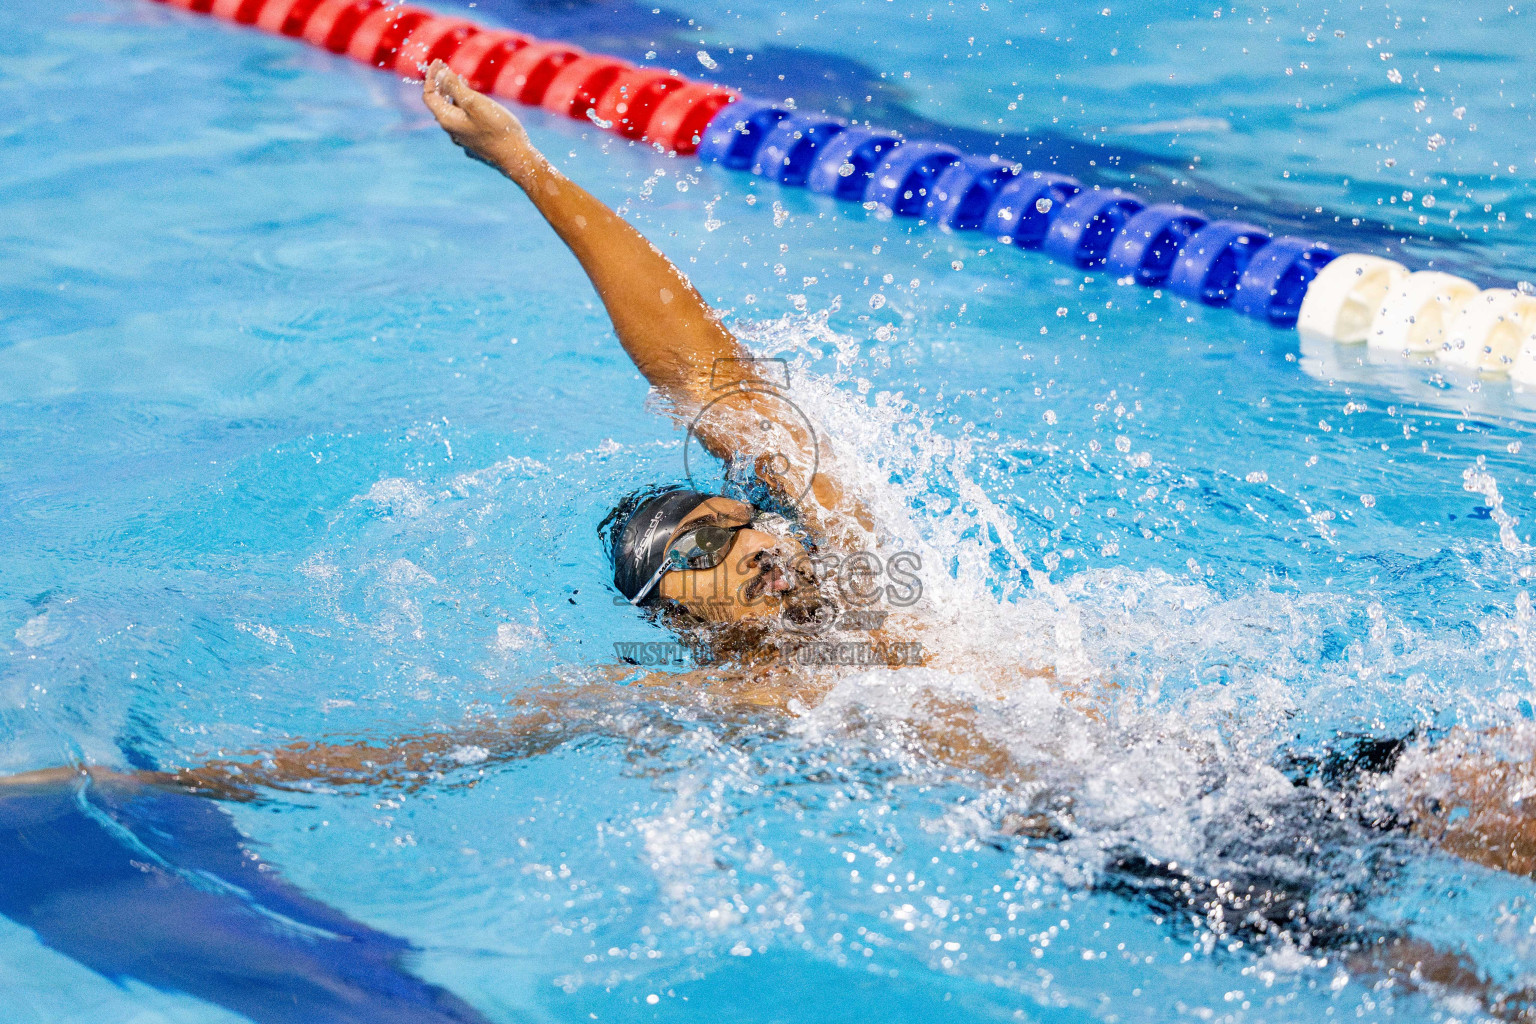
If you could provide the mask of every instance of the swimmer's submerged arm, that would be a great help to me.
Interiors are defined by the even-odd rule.
[[[296,741],[271,750],[251,750],[175,770],[136,773],[141,781],[226,800],[258,800],[261,790],[296,791],[390,787],[409,791],[436,784],[475,783],[477,770],[534,758],[573,743],[602,737],[641,746],[671,742],[675,734],[704,723],[726,738],[740,728],[758,732],[788,724],[800,708],[820,703],[820,689],[805,680],[730,671],[653,672],[638,677],[631,666],[589,669],[594,682],[533,688],[510,700],[507,710],[436,731],[374,740]],[[937,764],[996,781],[1019,780],[1019,767],[1004,748],[986,739],[976,725],[974,709],[930,695],[914,704],[911,715],[892,725],[888,737]]]
[[[317,787],[341,789],[383,786],[411,790],[451,777],[452,773],[532,759],[574,742],[602,737],[641,743],[667,739],[685,727],[682,722],[708,721],[727,730],[746,723],[761,725],[763,712],[784,711],[790,693],[750,677],[715,678],[704,672],[653,673],[637,678],[631,666],[588,669],[592,682],[534,687],[510,700],[505,711],[439,730],[397,737],[335,741],[296,741],[271,750],[249,750],[179,769],[137,773],[142,781],[178,788],[215,798],[242,801],[258,799],[260,789],[306,791]],[[646,713],[645,704],[686,708],[684,719]]]
[[[618,689],[601,683],[583,687],[552,688],[512,700],[513,714],[480,718],[452,728],[380,740],[328,741],[296,741],[272,750],[252,750],[171,771],[140,773],[143,780],[173,786],[212,797],[240,801],[257,799],[259,789],[290,790],[384,786],[415,789],[463,768],[520,761],[548,753],[573,740],[619,731],[612,711]]]
[[[623,348],[647,380],[690,416],[719,399],[727,387],[758,383],[750,353],[731,335],[685,275],[623,218],[560,172],[532,145],[518,120],[500,104],[476,91],[441,62],[434,62],[425,78],[423,98],[449,136],[471,156],[499,170],[521,188],[578,259],[603,302]],[[714,405],[723,414],[702,417],[694,424],[700,441],[717,458],[751,458],[760,478],[779,491],[800,490],[782,482],[787,475],[800,480],[820,463],[810,482],[810,495],[822,509],[851,513],[868,527],[868,518],[850,503],[817,456],[817,440],[806,434],[803,422],[786,420],[779,402],[754,403],[749,410],[734,402]],[[763,420],[772,421],[781,433],[771,442],[791,465],[783,467],[762,459],[749,444]]]

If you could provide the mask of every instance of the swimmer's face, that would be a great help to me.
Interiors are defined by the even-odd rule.
[[[814,591],[808,573],[809,560],[803,546],[791,536],[748,526],[755,517],[752,505],[722,497],[711,497],[682,520],[668,541],[669,545],[691,530],[707,524],[738,528],[724,561],[712,569],[680,570],[665,574],[657,587],[662,596],[677,603],[697,618],[710,622],[733,622],[777,617],[793,606],[797,599]]]

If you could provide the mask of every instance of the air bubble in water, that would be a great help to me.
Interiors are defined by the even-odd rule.
[[[1047,214],[1052,207],[1052,200],[1047,197],[1042,197],[1036,200],[1035,207],[1040,214]]]
[[[869,305],[871,309],[881,309],[886,303],[886,297],[882,294],[876,293],[869,298]]]
[[[718,64],[710,55],[706,50],[699,50],[696,55],[699,63],[709,70],[717,70]]]

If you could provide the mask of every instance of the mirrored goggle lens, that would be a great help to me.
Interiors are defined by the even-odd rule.
[[[675,542],[669,555],[682,559],[690,569],[709,569],[719,565],[728,551],[738,528],[731,528],[719,526],[705,526],[684,535]]]

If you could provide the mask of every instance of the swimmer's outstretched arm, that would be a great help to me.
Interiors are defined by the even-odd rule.
[[[740,346],[683,274],[626,221],[555,168],[531,142],[519,121],[505,108],[472,88],[440,60],[428,68],[423,89],[425,102],[455,143],[471,156],[499,170],[521,188],[578,259],[604,303],[624,349],[651,383],[676,398],[704,399],[715,360],[741,357]]]
[[[436,784],[474,784],[463,773],[535,758],[568,744],[596,737],[646,742],[706,721],[727,734],[739,728],[763,729],[787,722],[796,704],[815,704],[819,698],[813,684],[788,685],[760,676],[700,669],[685,673],[654,673],[636,678],[631,667],[589,670],[589,682],[530,688],[509,701],[506,711],[430,732],[385,738],[292,742],[274,749],[249,750],[176,769],[135,773],[139,781],[225,800],[258,800],[261,790],[296,791],[390,787],[409,791]],[[887,737],[932,762],[993,781],[1022,780],[1007,750],[985,739],[975,727],[973,708],[935,698],[922,703],[904,723],[893,723]],[[646,703],[652,712],[669,705],[682,709],[681,717],[646,713]]]
[[[471,87],[439,60],[426,71],[423,99],[447,133],[468,155],[497,169],[520,187],[580,262],[604,304],[625,351],[648,381],[690,415],[719,397],[723,386],[754,381],[750,355],[723,325],[686,276],[629,223],[558,170],[533,146],[520,122],[507,109]],[[718,458],[751,457],[767,484],[778,487],[777,475],[745,443],[762,419],[772,420],[784,433],[774,441],[777,452],[810,470],[816,443],[798,422],[786,422],[774,403],[764,403],[753,416],[702,420],[697,426],[701,442]],[[844,498],[845,491],[820,468],[811,477],[810,493],[823,509],[851,514],[868,528],[868,518]]]

